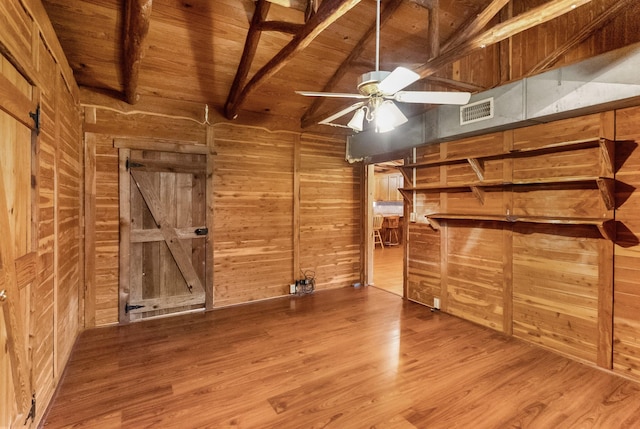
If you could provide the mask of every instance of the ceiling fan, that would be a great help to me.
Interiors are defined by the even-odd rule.
[[[348,128],[358,132],[364,130],[364,121],[373,122],[375,131],[379,133],[387,132],[404,123],[408,120],[394,102],[411,103],[447,104],[466,105],[472,95],[467,92],[409,91],[403,91],[403,89],[420,79],[420,75],[404,67],[398,67],[391,72],[379,70],[380,12],[380,0],[376,0],[377,5],[376,18],[376,47],[375,70],[361,75],[357,88],[360,93],[341,93],[302,91],[296,91],[296,93],[306,96],[358,99],[362,100],[322,120],[319,124]],[[333,121],[354,111],[355,113],[347,125],[338,124]]]

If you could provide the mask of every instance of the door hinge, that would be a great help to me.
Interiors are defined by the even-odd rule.
[[[36,399],[35,392],[32,396],[31,407],[29,412],[25,420],[24,425],[26,425],[30,418],[31,420],[32,418],[32,422],[35,422],[36,412]]]
[[[128,303],[126,303],[124,308],[126,315],[129,311],[145,307],[144,305],[131,305]]]
[[[41,111],[40,110],[40,105],[37,105],[36,110],[35,112],[31,112],[30,111],[29,116],[33,119],[36,133],[38,136],[40,132],[40,115]]]
[[[131,168],[143,167],[144,165],[140,163],[132,161],[129,161],[131,160],[127,158],[125,166],[127,171],[128,170]]]

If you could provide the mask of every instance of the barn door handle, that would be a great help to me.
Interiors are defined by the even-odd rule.
[[[195,229],[194,233],[199,236],[207,235],[208,233],[208,228],[206,227],[202,227],[204,228],[199,228]]]

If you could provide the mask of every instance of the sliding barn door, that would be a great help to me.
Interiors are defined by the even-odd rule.
[[[206,253],[207,249],[206,195],[207,155],[195,153],[178,153],[144,150],[120,149],[120,199],[121,217],[120,294],[121,298],[120,321],[126,322],[142,318],[205,308]]]

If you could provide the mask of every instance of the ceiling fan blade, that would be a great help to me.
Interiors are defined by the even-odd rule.
[[[471,94],[467,92],[449,92],[427,91],[399,91],[391,98],[396,101],[400,102],[411,103],[445,104],[464,105],[470,101]]]
[[[342,127],[349,128],[349,127],[338,124],[334,124],[331,122],[365,105],[367,102],[358,102],[328,117],[319,122],[319,124],[338,126]]]
[[[420,75],[404,67],[398,67],[390,73],[386,78],[381,81],[378,87],[381,92],[385,95],[392,95],[420,79]]]
[[[324,97],[341,98],[345,98],[364,99],[369,97],[361,94],[349,93],[338,93],[324,92],[302,91],[294,91],[298,94],[306,96]]]

